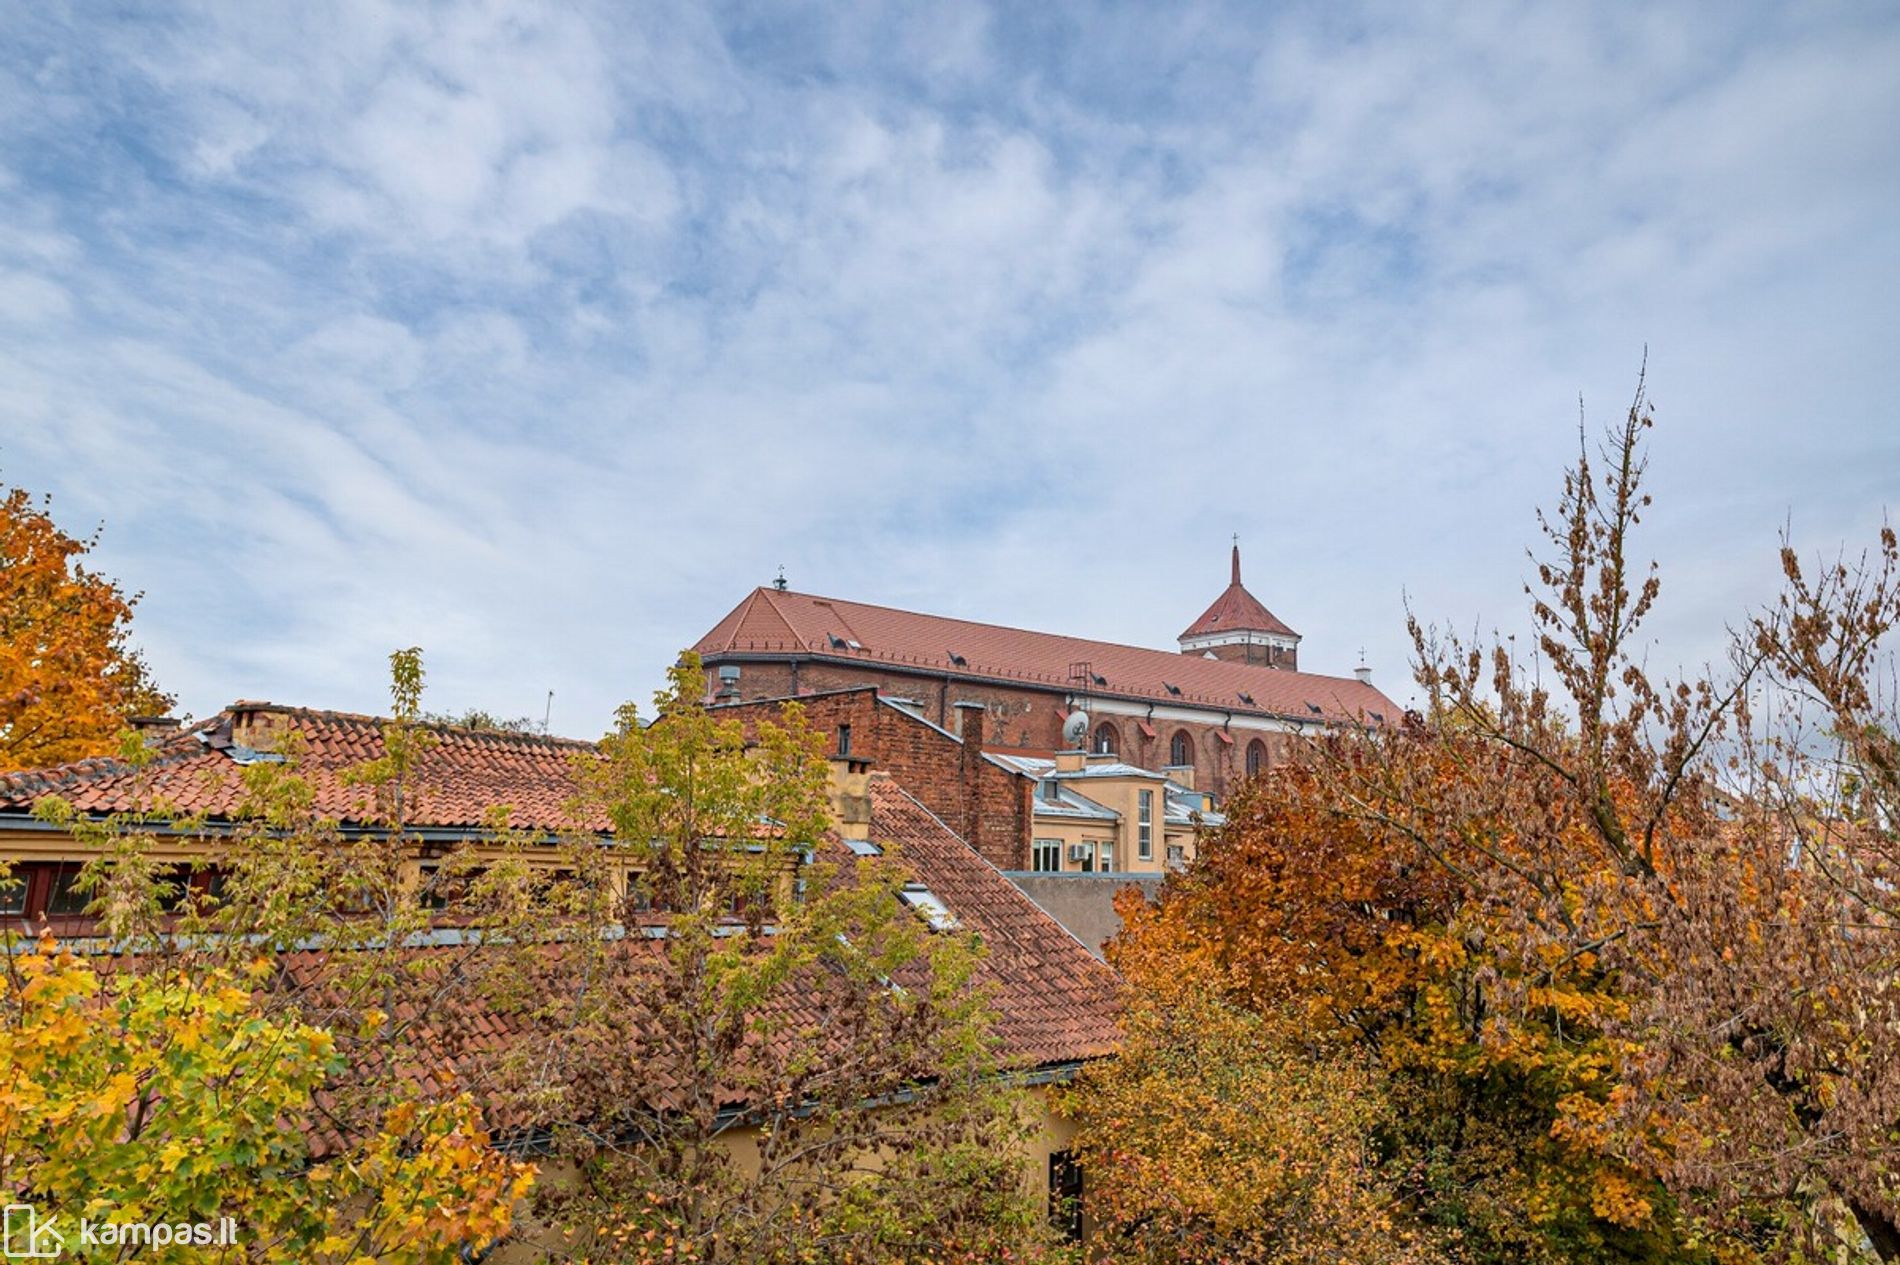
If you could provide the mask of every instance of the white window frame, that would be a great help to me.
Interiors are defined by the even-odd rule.
[[[1153,807],[1153,790],[1141,789],[1138,793],[1138,856],[1140,860],[1149,861],[1153,859],[1152,825]]]
[[[1062,865],[1063,841],[1055,838],[1035,838],[1032,844],[1032,871],[1040,873],[1047,872],[1060,872]]]

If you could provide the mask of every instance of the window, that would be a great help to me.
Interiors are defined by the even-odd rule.
[[[0,884],[0,915],[9,915],[16,916],[25,914],[27,906],[29,872],[16,867],[12,876]]]
[[[1068,1242],[1081,1242],[1083,1222],[1082,1214],[1083,1173],[1071,1150],[1051,1152],[1049,1159],[1049,1221]]]
[[[1187,766],[1193,764],[1193,742],[1191,737],[1184,729],[1174,734],[1170,744],[1170,763],[1175,766]]]
[[[851,726],[841,724],[838,728],[838,756],[847,757],[851,755]]]
[[[83,913],[93,897],[89,893],[78,891],[75,886],[82,868],[82,862],[60,863],[47,890],[43,913],[47,916],[75,915]]]
[[[1152,832],[1153,802],[1153,794],[1151,790],[1143,789],[1138,792],[1138,857],[1142,860],[1151,860],[1153,855]]]
[[[1103,841],[1098,845],[1099,859],[1099,870],[1103,873],[1114,873],[1114,844],[1109,841]]]
[[[1118,732],[1113,724],[1105,722],[1096,728],[1092,748],[1096,754],[1115,754],[1119,749],[1119,737]]]
[[[922,883],[911,882],[904,885],[899,894],[901,900],[921,914],[933,930],[940,931],[955,930],[959,924],[957,919],[944,902]]]
[[[1250,778],[1261,774],[1267,768],[1267,750],[1263,741],[1255,739],[1248,746],[1246,754],[1246,773]]]
[[[1032,867],[1035,872],[1058,872],[1061,868],[1061,841],[1056,839],[1038,838],[1033,841]]]

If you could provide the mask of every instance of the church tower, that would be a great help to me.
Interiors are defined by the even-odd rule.
[[[1238,542],[1233,546],[1231,584],[1178,639],[1183,654],[1280,669],[1297,670],[1297,648],[1301,637],[1258,602],[1242,584]]]

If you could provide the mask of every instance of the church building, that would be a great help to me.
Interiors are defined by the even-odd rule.
[[[1177,651],[1152,649],[976,622],[763,586],[750,592],[694,646],[706,669],[708,701],[726,704],[788,698],[867,686],[958,738],[993,754],[1044,756],[1081,747],[1143,769],[1163,771],[1177,784],[1224,797],[1243,778],[1272,766],[1296,736],[1343,724],[1396,724],[1401,713],[1361,668],[1349,678],[1299,671],[1299,636],[1242,586],[1238,545],[1234,546],[1230,584],[1180,636]]]

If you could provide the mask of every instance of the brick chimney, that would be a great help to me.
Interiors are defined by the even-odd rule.
[[[256,751],[272,751],[287,730],[286,719],[279,708],[267,702],[251,700],[239,700],[227,708],[231,716],[231,737],[233,742]]]

